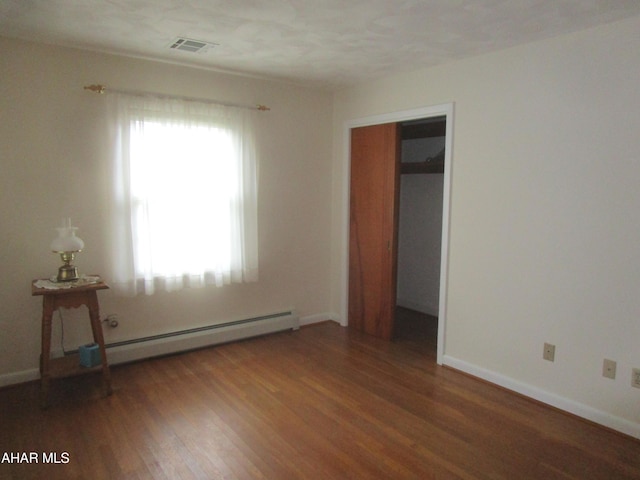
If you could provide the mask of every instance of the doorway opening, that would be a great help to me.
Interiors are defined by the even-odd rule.
[[[394,323],[394,339],[419,343],[435,355],[437,347],[440,283],[444,172],[446,147],[446,116],[400,122],[400,167],[397,266],[397,290]]]
[[[401,124],[415,129],[428,128],[426,124],[441,124],[443,118],[445,128],[444,141],[445,147],[440,159],[437,154],[428,155],[420,162],[406,162],[428,164],[420,166],[413,165],[404,168],[433,168],[438,163],[442,164],[439,168],[442,172],[440,259],[437,306],[437,347],[436,362],[443,365],[445,349],[448,261],[449,229],[449,212],[450,206],[453,104],[446,104],[405,111],[372,116],[348,121],[345,125],[345,159],[343,173],[345,189],[344,202],[344,242],[346,255],[343,267],[344,291],[341,306],[342,325],[347,326],[353,323],[351,316],[352,305],[356,306],[355,310],[362,313],[365,309],[351,301],[353,284],[360,296],[355,298],[372,299],[379,312],[383,310],[393,313],[395,309],[397,290],[395,265],[387,271],[393,271],[393,288],[380,288],[376,286],[379,280],[373,280],[375,285],[363,286],[362,281],[368,281],[373,277],[353,268],[353,264],[370,266],[372,262],[363,262],[359,241],[353,242],[354,223],[352,217],[354,198],[357,200],[362,191],[354,190],[353,182],[352,155],[356,154],[359,158],[356,164],[362,166],[362,155],[371,155],[375,150],[375,145],[380,139],[382,133],[387,139],[395,136],[394,129],[380,130],[372,135],[366,143],[354,143],[359,135],[353,136],[356,131],[363,132],[359,127],[382,126],[386,124],[396,124],[399,132]],[[379,252],[386,250],[392,254],[397,253],[397,246],[391,237],[397,234],[397,218],[393,221],[383,222],[382,230],[369,230],[367,235],[360,235],[371,245],[371,235],[384,242],[383,247],[375,246]],[[395,207],[393,203],[383,204],[383,212],[393,211]],[[370,182],[364,182],[370,191],[382,192]],[[374,315],[372,319],[380,324],[384,323],[383,315]],[[384,290],[385,295],[366,295],[370,290],[379,293]],[[379,165],[368,162],[364,171],[369,175],[371,165]],[[383,140],[382,145],[393,155],[388,143]],[[400,176],[400,162],[397,162],[397,180]],[[396,231],[389,233],[389,228],[383,225],[392,225]],[[356,220],[354,228],[358,229],[363,225]],[[381,195],[365,196],[361,198],[375,198]],[[393,198],[387,189],[386,198]],[[378,308],[390,304],[392,308]],[[371,319],[370,315],[365,314],[363,318]],[[399,197],[400,190],[398,185],[396,191]],[[369,200],[363,202],[371,207]],[[380,184],[382,187],[390,183],[388,182]],[[381,282],[389,284],[388,279]],[[355,251],[360,257],[354,256]]]

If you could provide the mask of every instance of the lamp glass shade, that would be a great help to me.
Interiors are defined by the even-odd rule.
[[[50,246],[51,250],[55,252],[76,252],[80,251],[84,248],[84,244],[83,240],[76,236],[77,227],[72,227],[71,224],[70,219],[63,220],[63,226],[56,229],[58,232],[58,237],[54,238]]]

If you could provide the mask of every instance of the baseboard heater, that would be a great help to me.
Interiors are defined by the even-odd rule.
[[[287,330],[297,330],[299,326],[299,318],[294,311],[287,311],[240,320],[188,329],[106,344],[108,360],[110,364],[123,363],[201,348]]]

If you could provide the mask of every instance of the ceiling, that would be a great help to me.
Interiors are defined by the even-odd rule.
[[[393,73],[426,67],[567,33],[633,16],[640,15],[640,0],[81,0],[0,0],[0,35],[80,48],[291,81],[329,89],[335,89]],[[201,53],[179,51],[169,48],[177,36],[219,44]]]

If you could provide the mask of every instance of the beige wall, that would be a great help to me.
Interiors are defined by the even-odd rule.
[[[295,308],[301,317],[323,315],[329,307],[330,244],[331,132],[331,95],[311,89],[172,65],[85,52],[0,38],[0,213],[2,278],[0,285],[0,384],[13,383],[38,367],[41,299],[30,296],[30,280],[54,274],[60,260],[47,250],[62,216],[71,216],[87,246],[76,261],[82,273],[105,272],[105,221],[108,184],[104,177],[106,128],[103,120],[104,98],[82,90],[85,84],[100,83],[115,87],[200,97],[245,104],[265,103],[273,109],[261,115],[259,130],[259,229],[260,279],[258,283],[198,289],[121,299],[108,292],[100,293],[102,315],[114,313],[120,317],[120,327],[106,332],[108,342],[243,318]],[[90,339],[85,312],[72,311],[65,313],[65,346],[72,349]],[[53,348],[59,348],[59,326],[56,322]]]
[[[333,310],[344,312],[346,263],[345,121],[452,102],[454,107],[450,240],[450,260],[444,362],[640,437],[640,389],[630,387],[632,366],[640,369],[640,89],[637,84],[640,77],[640,17],[622,22],[429,69],[397,75],[338,92],[334,100]],[[614,381],[601,377],[604,357],[618,361],[618,376]],[[555,363],[541,360],[544,341],[557,345]]]

